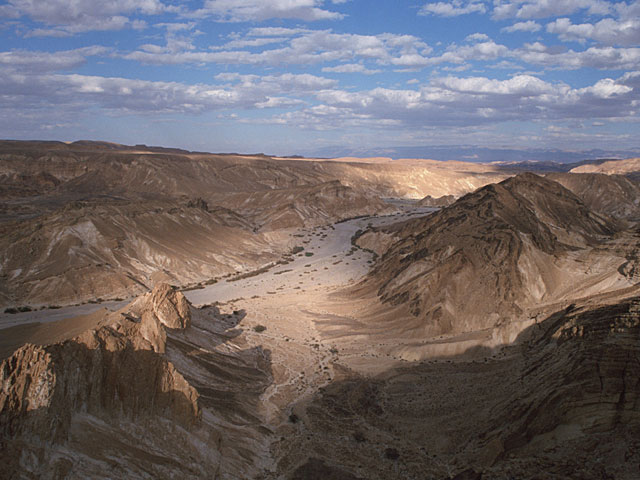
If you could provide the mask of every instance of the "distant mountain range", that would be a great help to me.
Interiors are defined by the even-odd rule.
[[[540,162],[575,163],[587,160],[631,158],[640,156],[640,148],[627,150],[610,150],[596,149],[581,151],[566,151],[558,149],[545,148],[529,149],[497,148],[489,148],[473,146],[443,146],[403,146],[383,148],[349,148],[344,146],[326,147],[303,153],[308,156],[323,157],[339,157],[346,156],[367,157],[416,158],[427,158],[437,160],[455,160],[475,162]]]

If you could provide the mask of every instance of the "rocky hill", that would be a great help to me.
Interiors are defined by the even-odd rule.
[[[162,283],[119,312],[110,313],[81,335],[57,344],[41,346],[26,344],[0,365],[2,388],[0,392],[0,455],[3,465],[3,478],[203,478],[219,475],[223,478],[240,478],[255,471],[255,454],[261,450],[262,434],[255,427],[255,396],[269,384],[268,364],[262,352],[249,351],[223,356],[211,350],[210,339],[191,331],[192,322],[200,329],[225,331],[224,322],[215,323],[215,311],[193,313],[184,296]],[[200,357],[189,359],[187,353],[194,348],[200,348]],[[201,342],[198,347],[190,342],[199,337]]]
[[[245,268],[251,268],[280,257],[287,249],[287,239],[283,236],[281,244],[274,244],[272,236],[268,238],[253,231],[253,225],[241,216],[225,208],[200,208],[188,202],[150,201],[99,201],[73,202],[51,213],[29,220],[5,224],[0,239],[0,279],[0,304],[56,305],[100,298],[126,297],[140,293],[159,280],[181,284],[194,283]]]
[[[379,244],[384,236],[389,246],[358,290],[359,294],[376,293],[384,304],[396,307],[410,318],[392,323],[397,332],[403,331],[418,338],[424,338],[490,329],[506,321],[527,318],[529,309],[632,284],[617,270],[625,261],[624,253],[608,251],[601,246],[612,239],[620,227],[614,220],[593,212],[573,194],[559,184],[533,174],[522,174],[494,185],[489,185],[463,197],[452,205],[430,216],[410,221],[385,229],[374,229],[360,237],[359,244],[366,247],[369,235]]]
[[[130,196],[139,195],[154,198],[158,195],[200,197],[209,200],[209,195],[221,192],[250,192],[313,185],[336,180],[361,192],[374,193],[379,196],[421,198],[428,194],[438,196],[452,193],[459,195],[491,182],[506,178],[510,173],[495,166],[460,162],[402,161],[381,164],[377,163],[317,160],[281,159],[262,155],[210,154],[144,147],[131,147],[109,144],[111,148],[106,148],[99,142],[77,142],[69,144],[58,142],[22,142],[0,141],[0,177],[12,185],[13,195],[22,188],[25,194],[33,193],[32,179],[44,176],[48,179],[45,183],[58,182],[55,186],[56,191],[76,198],[90,194]]]
[[[390,211],[389,207],[365,188],[356,190],[335,179],[338,173],[315,163],[274,159],[262,156],[218,155],[201,154],[169,149],[125,146],[100,142],[6,142],[0,142],[0,250],[0,305],[12,307],[27,304],[33,306],[59,305],[105,298],[120,298],[138,294],[157,281],[169,281],[182,285],[203,283],[230,273],[251,270],[280,258],[291,249],[293,229],[333,223],[346,218]]]
[[[332,223],[358,215],[369,215],[391,213],[395,210],[380,200],[377,196],[360,192],[344,185],[338,180],[315,185],[281,189],[264,190],[256,192],[225,195],[219,200],[220,204],[240,213],[255,225],[259,231],[270,231],[290,228],[313,227]]]
[[[614,174],[608,175],[601,173],[554,173],[546,175],[546,177],[562,185],[581,199],[591,210],[617,218],[633,221],[640,221],[640,187],[637,182],[626,176]]]
[[[435,198],[430,195],[428,195],[421,199],[418,203],[418,205],[428,207],[445,207],[450,205],[455,202],[456,198],[452,195],[443,195],[445,196]]]
[[[592,173],[615,174],[620,174],[622,175],[639,172],[640,170],[640,158],[628,158],[630,159],[616,160],[610,160],[593,164],[581,165],[574,168],[569,172],[573,173]]]

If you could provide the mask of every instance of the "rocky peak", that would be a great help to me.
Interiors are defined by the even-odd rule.
[[[165,283],[162,283],[155,286],[147,302],[148,307],[162,324],[168,328],[177,329],[183,329],[188,328],[191,324],[191,315],[189,303],[183,294]]]
[[[165,353],[166,337],[165,328],[178,329],[188,328],[191,324],[191,314],[189,302],[183,294],[165,283],[160,283],[150,292],[139,297],[126,308],[126,315],[139,319],[139,336],[150,344],[153,350],[159,353]]]
[[[198,422],[201,416],[197,392],[163,354],[166,342],[165,325],[174,328],[187,328],[190,324],[191,317],[188,303],[182,294],[162,283],[120,312],[109,314],[98,327],[91,329],[72,339],[46,346],[25,345],[0,365],[0,445],[7,445],[7,439],[20,439],[14,448],[49,448],[54,443],[67,441],[73,422],[80,416],[90,415],[118,429],[121,421],[130,422],[142,418],[161,418],[187,429]],[[8,467],[10,471],[19,471],[24,466],[16,464]]]

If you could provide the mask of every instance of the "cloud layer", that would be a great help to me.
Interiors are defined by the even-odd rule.
[[[481,138],[497,141],[542,141],[621,142],[633,145],[640,103],[640,3],[627,1],[583,0],[486,0],[422,1],[413,9],[401,3],[376,9],[355,0],[204,0],[188,3],[169,0],[60,1],[10,0],[1,6],[3,47],[0,53],[0,125],[9,136],[26,136],[42,130],[68,132],[90,118],[98,125],[111,129],[140,117],[167,122],[203,118],[215,123],[222,119],[239,132],[259,132],[255,138],[276,142],[264,133],[267,125],[289,141],[297,133],[303,146],[309,137],[326,143],[345,141],[385,141],[394,137],[408,142],[448,140],[463,143]],[[204,131],[192,131],[193,138],[205,137]]]

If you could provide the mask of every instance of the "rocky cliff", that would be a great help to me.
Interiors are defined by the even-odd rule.
[[[171,440],[158,441],[173,431],[181,432],[176,438],[176,451],[165,451],[167,458],[176,460],[185,452],[185,439],[201,422],[201,409],[198,402],[198,393],[163,355],[166,345],[166,328],[189,328],[191,312],[184,296],[167,285],[159,285],[150,293],[135,302],[127,312],[111,314],[102,325],[90,330],[71,340],[48,346],[25,345],[1,364],[0,419],[3,470],[12,478],[52,477],[65,478],[58,469],[83,471],[81,458],[78,465],[70,465],[68,456],[62,454],[65,448],[77,444],[82,428],[86,427],[92,432],[78,457],[88,456],[83,463],[96,465],[105,461],[100,450],[102,441],[106,442],[105,449],[117,441],[122,442],[121,449],[128,444],[136,451],[146,447],[160,450],[168,448]],[[159,474],[166,470],[167,464],[151,469]],[[137,439],[146,425],[150,427],[148,433]]]

